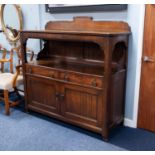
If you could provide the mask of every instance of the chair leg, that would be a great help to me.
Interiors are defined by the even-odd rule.
[[[10,111],[9,100],[9,91],[8,90],[4,90],[4,95],[5,109],[5,113],[6,115],[10,115]]]
[[[2,61],[1,66],[1,71],[3,74],[4,70],[4,63]]]

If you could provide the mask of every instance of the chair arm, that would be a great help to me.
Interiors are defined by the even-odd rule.
[[[20,68],[24,67],[21,65],[17,65],[16,67],[16,71],[20,71]]]
[[[12,60],[8,59],[0,59],[0,63],[10,62]]]
[[[16,65],[16,74],[15,72],[14,77],[12,83],[13,88],[17,87],[16,86],[16,81],[18,77],[20,74],[20,68],[22,68],[22,65],[18,65],[17,67]]]
[[[2,52],[3,54],[2,55],[2,59],[5,59],[7,52],[6,48],[0,47],[0,50],[4,52]]]

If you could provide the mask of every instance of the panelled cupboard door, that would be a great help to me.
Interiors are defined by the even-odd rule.
[[[91,125],[97,127],[102,127],[102,121],[103,115],[102,117],[103,111],[103,105],[102,101],[103,95],[101,92],[94,89],[91,89],[78,86],[73,86],[68,84],[63,87],[64,97],[64,103],[63,103],[61,108],[62,110],[62,115],[64,115],[64,117],[71,120],[75,120],[75,121],[80,123],[81,124]]]
[[[27,97],[28,99],[28,106],[32,108],[34,107],[41,109],[43,113],[45,112],[55,113],[59,113],[59,105],[57,95],[57,88],[55,82],[53,81],[42,78],[38,78],[29,76],[27,78],[27,91],[29,92]]]
[[[144,44],[143,48],[142,65],[141,77],[140,92],[139,104],[138,123],[138,127],[141,128],[149,130],[155,132],[155,5],[146,5],[145,23],[144,34]]]

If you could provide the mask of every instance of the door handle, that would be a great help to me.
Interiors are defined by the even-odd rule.
[[[56,101],[60,100],[64,100],[65,95],[63,94],[57,93],[56,91],[55,95]]]
[[[154,60],[151,58],[147,56],[144,56],[143,59],[144,62],[151,62],[151,63],[155,62],[155,60]]]
[[[60,94],[60,100],[64,100],[65,95],[64,94]]]
[[[59,97],[59,93],[55,93],[56,102],[57,100],[58,102]]]

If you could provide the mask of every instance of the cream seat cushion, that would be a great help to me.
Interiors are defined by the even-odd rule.
[[[7,90],[9,90],[13,88],[12,81],[13,83],[13,79],[15,75],[11,73],[0,73],[0,89]],[[16,81],[16,86],[20,86],[19,85],[23,84],[23,76],[21,75],[19,75]]]

